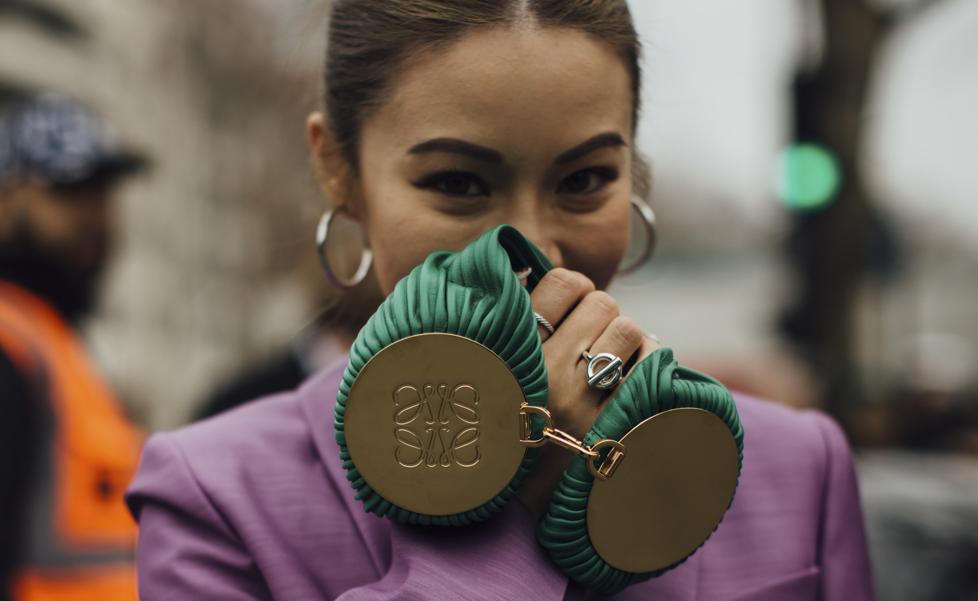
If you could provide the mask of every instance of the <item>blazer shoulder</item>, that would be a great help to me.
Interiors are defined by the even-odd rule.
[[[187,494],[186,487],[192,486],[208,497],[218,498],[240,496],[266,479],[268,474],[296,477],[300,473],[308,472],[314,460],[308,450],[311,445],[308,424],[302,417],[297,396],[293,393],[285,393],[250,402],[240,407],[172,431],[153,434],[145,445],[137,475],[129,490],[130,500],[155,496],[168,498],[173,495]]]
[[[806,441],[823,443],[833,447],[841,445],[847,446],[845,436],[835,419],[820,409],[816,408],[796,408],[770,400],[739,393],[733,393],[734,399],[745,430],[749,424],[756,430],[763,430],[779,438],[792,435],[801,435]]]
[[[315,375],[295,390],[258,399],[217,415],[172,431],[154,434],[147,443],[140,472],[144,482],[150,480],[155,466],[164,462],[152,460],[158,455],[184,465],[184,471],[210,493],[230,496],[246,492],[258,493],[265,492],[270,482],[280,482],[284,479],[298,482],[322,477],[324,462],[338,462],[338,452],[322,452],[323,440],[330,432],[325,431],[332,423],[326,418],[332,411],[332,405],[326,401],[328,396],[336,394],[341,364]],[[310,407],[315,408],[316,415],[310,415]]]
[[[242,459],[257,453],[265,456],[290,453],[296,445],[308,440],[308,427],[301,412],[298,395],[292,391],[258,399],[214,416],[167,433],[172,443],[180,447],[189,457],[198,458],[217,452],[221,454],[232,454]]]
[[[753,463],[755,467],[765,466],[765,471],[775,470],[806,471],[808,476],[816,476],[818,481],[823,481],[832,465],[852,463],[851,451],[845,435],[836,421],[822,410],[811,408],[799,409],[742,394],[734,394],[735,400],[744,430],[745,464]]]

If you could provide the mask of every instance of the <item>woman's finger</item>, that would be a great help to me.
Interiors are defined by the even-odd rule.
[[[657,337],[651,334],[645,333],[642,340],[636,359],[628,371],[623,375],[626,379],[630,374],[635,365],[648,357],[662,346]]]
[[[593,282],[581,273],[563,268],[555,268],[548,272],[535,287],[530,296],[532,309],[547,321],[556,329],[565,317],[580,300],[595,289]],[[544,326],[537,324],[542,340],[546,341],[551,334]]]
[[[620,315],[611,321],[594,343],[588,350],[591,355],[596,355],[600,353],[609,353],[620,358],[624,364],[641,349],[645,335],[644,330],[630,318]],[[581,378],[587,381],[587,369],[588,361],[581,359],[578,370]],[[597,401],[607,395],[607,390],[591,387],[593,394]]]
[[[620,314],[617,302],[606,292],[598,290],[588,293],[564,320],[550,340],[555,359],[577,362],[583,351],[589,349],[611,323]]]
[[[644,330],[629,317],[618,315],[608,326],[588,350],[593,355],[600,353],[609,353],[619,357],[625,362],[640,349],[645,338]]]

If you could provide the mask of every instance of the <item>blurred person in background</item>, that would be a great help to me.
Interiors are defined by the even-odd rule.
[[[122,503],[122,491],[135,471],[143,434],[124,417],[117,400],[88,357],[75,328],[92,310],[101,273],[109,256],[113,235],[112,201],[119,183],[146,165],[141,155],[114,147],[96,116],[75,102],[55,96],[38,96],[11,111],[0,125],[0,411],[0,598],[22,600],[60,599],[109,601],[136,598],[132,554],[136,530]]]

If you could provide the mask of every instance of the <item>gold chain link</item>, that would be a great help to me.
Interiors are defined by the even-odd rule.
[[[589,447],[568,433],[558,429],[554,425],[552,414],[546,408],[523,403],[520,410],[521,424],[521,435],[520,442],[525,446],[533,448],[540,447],[548,443],[552,443],[585,459],[587,467],[592,476],[601,480],[607,480],[612,476],[623,459],[625,454],[625,447],[620,441],[605,439],[600,440]],[[545,425],[540,436],[532,439],[532,415],[538,415],[544,419]],[[595,465],[595,461],[601,458],[600,450],[610,446],[610,450],[599,467]]]

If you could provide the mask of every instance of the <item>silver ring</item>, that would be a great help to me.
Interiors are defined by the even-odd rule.
[[[622,378],[623,363],[622,359],[617,356],[610,353],[599,353],[592,356],[586,349],[582,354],[583,358],[588,361],[587,370],[587,382],[589,386],[604,390],[608,390],[614,388]]]
[[[546,330],[547,330],[550,335],[554,335],[555,329],[553,326],[548,320],[538,313],[534,311],[534,315],[536,322]]]

